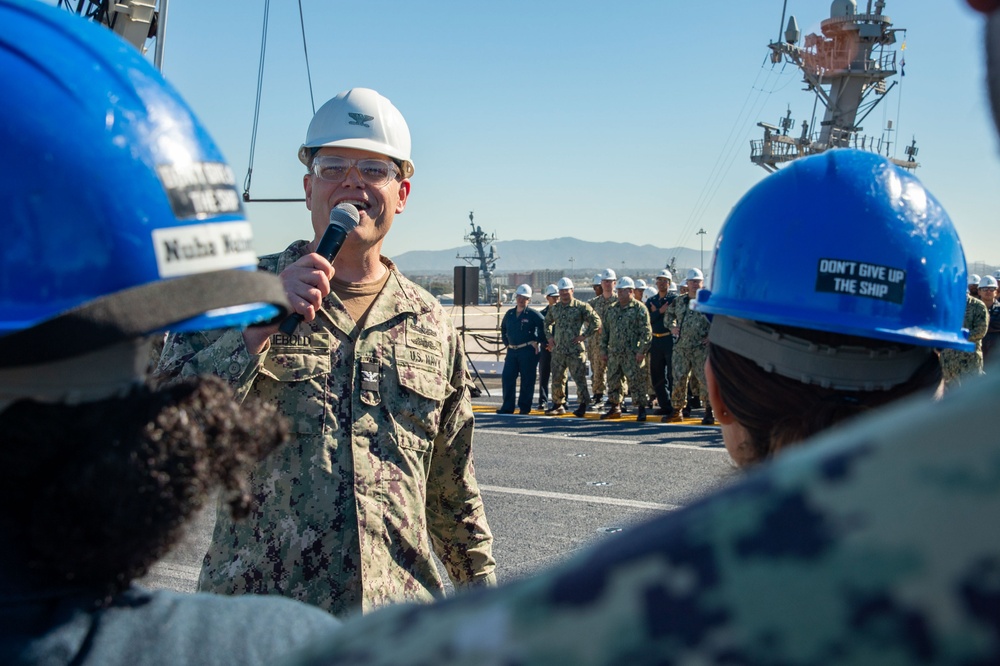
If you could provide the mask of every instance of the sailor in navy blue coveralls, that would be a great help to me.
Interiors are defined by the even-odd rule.
[[[528,306],[532,292],[530,285],[522,284],[517,288],[516,295],[517,305],[506,313],[501,323],[501,339],[507,350],[502,376],[503,403],[496,413],[507,414],[514,414],[514,404],[517,387],[517,377],[521,377],[520,392],[517,402],[518,411],[522,414],[530,413],[534,394],[539,348],[545,343],[543,318],[539,313]]]

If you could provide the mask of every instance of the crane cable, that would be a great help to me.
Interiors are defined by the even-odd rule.
[[[305,200],[301,198],[281,198],[255,199],[251,197],[250,192],[261,103],[268,27],[270,0],[265,0],[261,36],[261,44],[259,60],[255,104],[247,171],[244,182],[243,202],[300,202]],[[304,14],[301,0],[298,1],[300,22],[311,105],[315,116],[315,104],[304,22]]]

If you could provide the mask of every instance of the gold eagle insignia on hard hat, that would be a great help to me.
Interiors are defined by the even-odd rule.
[[[348,124],[353,125],[358,125],[363,127],[370,128],[370,125],[367,124],[368,121],[374,120],[374,117],[366,114],[354,112],[347,113],[353,120]]]

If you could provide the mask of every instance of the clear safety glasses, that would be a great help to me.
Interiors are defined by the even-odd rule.
[[[317,177],[327,182],[339,183],[345,180],[352,167],[356,167],[359,174],[363,181],[375,187],[381,187],[397,177],[400,173],[399,169],[392,161],[370,158],[359,159],[355,160],[333,155],[318,155],[313,161],[311,172]]]

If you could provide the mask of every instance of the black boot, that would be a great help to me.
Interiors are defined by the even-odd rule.
[[[636,422],[642,422],[646,421],[646,407],[642,406],[637,407]]]
[[[704,425],[715,425],[715,421],[712,406],[706,402],[705,411],[705,415],[701,422]]]
[[[578,406],[576,410],[573,411],[574,415],[581,418],[585,417],[588,403],[586,402],[581,402]]]

